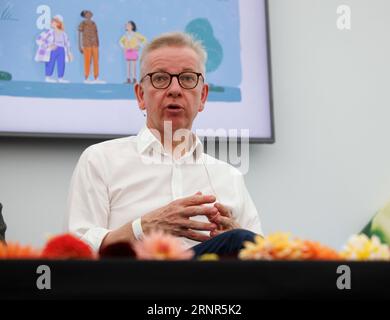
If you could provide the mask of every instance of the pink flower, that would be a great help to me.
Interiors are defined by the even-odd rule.
[[[145,235],[143,239],[139,241],[134,244],[134,249],[136,253],[137,258],[141,260],[188,260],[192,258],[194,254],[193,250],[188,250],[184,248],[180,240],[172,235],[164,233],[161,231],[153,231],[147,235]]]

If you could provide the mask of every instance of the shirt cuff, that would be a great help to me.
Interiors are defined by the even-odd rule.
[[[98,252],[100,248],[102,242],[104,238],[111,230],[97,227],[98,228],[92,228],[87,231],[80,239],[88,243],[95,252]]]

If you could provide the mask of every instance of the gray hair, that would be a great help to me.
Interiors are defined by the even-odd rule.
[[[176,47],[184,47],[191,48],[199,56],[203,76],[205,76],[205,66],[207,59],[207,53],[201,41],[195,39],[192,35],[182,32],[173,32],[169,33],[165,33],[155,38],[150,42],[146,44],[142,52],[140,59],[141,73],[141,77],[143,74],[144,62],[148,54],[153,51],[160,48],[169,46]]]

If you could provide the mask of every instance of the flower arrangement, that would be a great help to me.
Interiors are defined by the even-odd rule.
[[[50,238],[42,250],[36,249],[29,246],[22,246],[17,243],[10,243],[6,244],[0,242],[0,259],[91,259],[95,258],[95,255],[90,247],[85,242],[70,234],[63,234]]]
[[[344,247],[342,251],[338,252],[320,243],[293,237],[288,233],[273,233],[264,238],[257,235],[254,242],[245,242],[244,247],[239,254],[239,258],[243,260],[358,260],[362,261],[373,260],[390,260],[390,251],[389,246],[381,243],[378,237],[374,236],[370,238],[362,234],[352,236]]]
[[[93,252],[90,246],[78,238],[70,234],[62,234],[49,239],[43,249],[39,250],[28,246],[23,246],[18,243],[0,243],[0,259],[78,259],[117,258],[134,258],[140,260],[188,260],[194,258],[194,251],[185,249],[180,239],[160,231],[154,231],[145,236],[142,240],[136,242],[133,246],[128,243],[116,243],[97,253]],[[298,238],[293,236],[289,233],[277,232],[264,237],[256,236],[253,242],[247,240],[237,256],[242,260],[294,260],[299,261],[322,260],[349,260],[364,261],[379,260],[390,261],[390,249],[388,245],[381,243],[380,239],[374,235],[370,238],[363,234],[353,235],[347,242],[343,249],[339,252],[318,242]],[[219,261],[225,258],[214,254],[205,254],[197,258],[198,261]]]

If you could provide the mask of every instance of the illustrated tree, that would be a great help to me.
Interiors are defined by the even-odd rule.
[[[214,34],[212,26],[208,19],[202,18],[198,18],[189,22],[186,27],[185,30],[186,33],[192,34],[193,37],[202,42],[207,52],[208,58],[206,65],[206,72],[212,72],[216,70],[220,65],[223,59],[223,49],[220,43]]]
[[[0,80],[8,81],[12,80],[12,75],[9,73],[4,71],[0,71]]]

